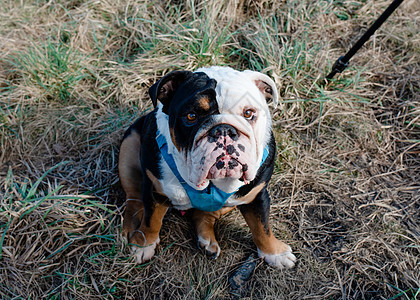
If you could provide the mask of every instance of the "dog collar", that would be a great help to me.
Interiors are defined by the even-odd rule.
[[[226,202],[231,196],[237,192],[237,190],[231,193],[227,193],[220,189],[216,186],[210,181],[208,187],[203,190],[197,190],[190,186],[182,177],[179,172],[174,159],[172,155],[168,151],[168,147],[166,139],[164,135],[157,130],[156,140],[162,156],[165,161],[184,189],[188,196],[190,200],[192,207],[198,209],[202,211],[211,212],[216,211],[222,208]],[[261,164],[262,165],[266,159],[269,153],[268,146],[264,148],[263,157]]]

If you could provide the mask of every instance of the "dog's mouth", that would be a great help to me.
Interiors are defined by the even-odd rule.
[[[229,123],[225,128],[213,127],[218,128],[221,132],[212,132],[212,135],[206,133],[199,137],[194,148],[191,152],[189,158],[190,165],[189,174],[189,180],[199,189],[205,188],[208,184],[209,180],[226,179],[241,180],[244,184],[248,184],[255,177],[257,168],[256,161],[257,154],[255,144],[249,133],[245,135],[235,127],[234,134],[229,131],[231,127]]]
[[[238,179],[245,177],[245,174],[248,169],[248,164],[243,164],[236,159],[228,155],[221,155],[209,170],[208,174],[206,179],[212,180],[210,179],[224,178],[228,177]]]
[[[203,178],[197,183],[197,187],[200,188],[206,185],[209,179],[210,180],[226,178],[237,179],[244,182],[245,185],[249,183],[248,164],[242,163],[238,160],[229,155],[222,154],[218,157],[216,161],[209,169],[207,175]]]

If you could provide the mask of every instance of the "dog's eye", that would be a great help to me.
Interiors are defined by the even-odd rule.
[[[190,123],[194,123],[196,121],[197,117],[198,116],[194,113],[190,113],[186,115],[186,120]]]
[[[243,115],[245,119],[250,120],[254,117],[255,113],[255,110],[251,109],[246,109],[245,111],[244,109]]]

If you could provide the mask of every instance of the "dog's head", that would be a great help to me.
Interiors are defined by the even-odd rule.
[[[175,71],[168,74],[150,88],[149,92],[155,107],[158,100],[162,103],[162,112],[168,116],[168,123],[171,141],[183,159],[187,167],[188,179],[196,189],[203,189],[208,186],[209,181],[238,180],[246,184],[254,179],[261,162],[264,149],[269,141],[271,133],[271,119],[267,103],[272,99],[276,105],[279,98],[273,81],[267,76],[261,73],[247,70],[242,72],[223,67],[201,68],[195,72],[183,71]]]

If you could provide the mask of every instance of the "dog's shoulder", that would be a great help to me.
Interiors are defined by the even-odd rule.
[[[156,109],[144,115],[137,119],[126,131],[123,138],[123,142],[128,139],[134,135],[138,137],[139,141],[138,146],[138,151],[141,162],[141,168],[149,169],[157,178],[161,177],[159,168],[157,163],[159,160],[159,149],[156,140],[157,125],[156,122]]]

